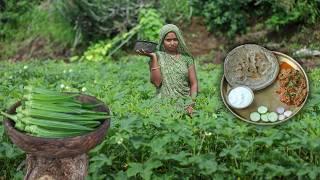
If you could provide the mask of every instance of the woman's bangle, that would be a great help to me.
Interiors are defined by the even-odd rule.
[[[160,68],[160,66],[153,68],[151,68],[151,71],[155,70]]]

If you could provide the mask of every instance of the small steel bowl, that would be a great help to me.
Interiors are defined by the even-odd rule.
[[[137,41],[136,42],[134,47],[134,51],[141,50],[143,49],[145,52],[150,53],[155,52],[157,45],[157,43],[151,42],[149,41],[139,40]]]
[[[243,109],[249,107],[252,103],[254,99],[254,94],[252,90],[252,89],[247,86],[234,86],[236,87],[232,87],[227,93],[226,99],[228,104],[233,108],[238,109]],[[249,103],[244,106],[240,107],[238,107],[234,106],[231,102],[230,104],[229,98],[229,95],[231,91],[237,88],[240,88],[238,87],[244,88],[249,91],[249,94],[250,92],[252,98],[251,99]]]

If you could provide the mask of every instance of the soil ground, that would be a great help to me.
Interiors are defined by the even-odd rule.
[[[248,32],[241,35],[237,35],[234,39],[230,39],[216,35],[208,31],[202,19],[198,17],[193,17],[190,24],[179,24],[182,30],[187,44],[191,52],[195,56],[202,56],[206,55],[208,59],[206,62],[214,63],[218,64],[223,62],[228,52],[233,49],[233,48],[243,44],[250,43],[258,44],[267,48],[270,50],[282,52],[292,57],[293,53],[301,48],[297,48],[293,46],[302,46],[309,47],[310,44],[315,43],[318,45],[318,51],[320,46],[320,25],[316,25],[313,27],[304,28],[297,25],[293,25],[286,27],[280,32],[274,32],[257,27],[250,27]],[[294,57],[305,69],[311,69],[316,67],[320,67],[320,56],[315,56],[313,57],[308,57],[300,58]]]

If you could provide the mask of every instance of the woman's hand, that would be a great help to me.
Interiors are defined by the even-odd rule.
[[[137,53],[141,55],[147,56],[151,58],[156,56],[156,54],[152,52],[151,53],[147,52],[143,49],[139,50],[136,50],[136,54]]]

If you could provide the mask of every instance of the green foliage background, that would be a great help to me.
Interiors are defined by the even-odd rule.
[[[159,32],[162,26],[165,24],[163,19],[158,11],[154,9],[142,9],[139,14],[139,23],[140,29],[138,35],[138,39],[151,41],[156,42],[159,40]]]
[[[5,1],[6,5],[4,10],[0,12],[0,60],[11,58],[21,50],[26,49],[31,55],[32,53],[31,47],[34,40],[40,39],[50,43],[43,49],[43,53],[49,54],[58,49],[71,48],[75,40],[75,32],[73,28],[61,15],[58,11],[49,4],[44,3],[40,4],[40,0],[28,1],[23,0],[21,1],[14,1]]]
[[[268,29],[277,30],[291,24],[314,24],[320,19],[320,1],[316,0],[285,0],[281,1],[271,0],[244,0],[240,1],[234,0],[217,0],[213,1],[209,0],[196,0],[192,3],[196,10],[196,14],[204,17],[207,25],[210,30],[214,32],[226,32],[227,36],[234,37],[237,33],[241,33],[245,32],[250,20],[257,21],[266,25]]]
[[[177,0],[173,1],[169,0],[159,0],[159,2],[160,3],[156,4],[156,9],[158,9],[163,17],[170,23],[175,23],[183,21],[189,21],[192,15],[193,11],[192,0]]]
[[[243,1],[227,0],[181,0],[175,1],[163,0],[155,1],[133,0],[82,0],[76,1],[24,0],[14,1],[5,0],[6,6],[0,8],[0,60],[0,107],[3,111],[20,99],[25,85],[33,85],[57,90],[76,92],[86,89],[83,93],[93,95],[105,102],[111,109],[114,115],[111,127],[105,140],[89,153],[90,158],[89,179],[178,179],[182,177],[186,179],[266,179],[320,179],[320,118],[320,68],[308,72],[311,87],[310,96],[305,106],[300,113],[286,123],[272,127],[257,126],[238,121],[222,104],[219,87],[222,71],[221,66],[202,62],[202,58],[196,59],[200,93],[195,106],[197,111],[192,119],[176,111],[172,106],[175,102],[153,99],[155,90],[149,81],[148,59],[130,55],[122,50],[130,49],[136,39],[157,41],[157,32],[164,23],[190,23],[192,17],[197,16],[205,19],[208,29],[215,33],[219,32],[223,36],[233,37],[246,31],[251,22],[258,22],[263,28],[280,31],[287,25],[316,25],[319,21],[320,0],[247,0]],[[0,124],[0,179],[22,179],[24,174],[23,163],[25,153],[11,143],[4,131],[4,127]],[[68,49],[74,52],[70,64],[57,59],[49,60],[33,60],[16,63],[7,60],[32,43],[35,38],[44,38],[49,44],[41,50],[50,53],[56,49]]]

